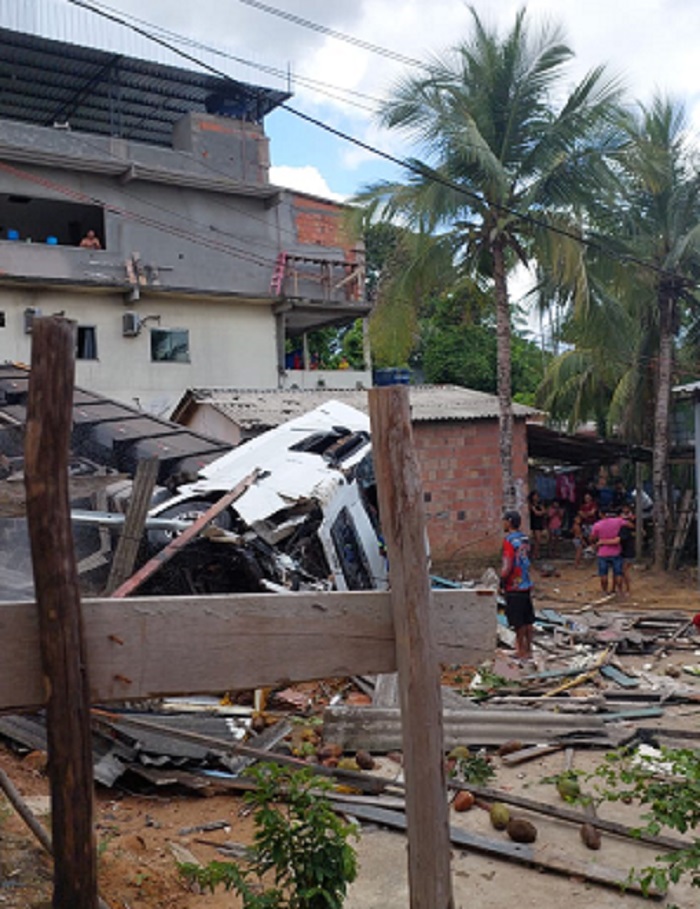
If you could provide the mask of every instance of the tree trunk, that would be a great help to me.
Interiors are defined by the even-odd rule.
[[[665,569],[666,527],[668,491],[669,410],[670,406],[673,357],[674,301],[671,290],[662,286],[659,293],[660,325],[659,348],[654,424],[652,480],[653,484],[654,568],[661,570]]]
[[[504,509],[516,508],[516,494],[513,470],[513,424],[511,378],[511,333],[509,304],[504,251],[501,239],[497,237],[492,246],[494,269],[494,283],[497,313],[497,386],[499,402],[499,450],[502,479],[502,505]]]

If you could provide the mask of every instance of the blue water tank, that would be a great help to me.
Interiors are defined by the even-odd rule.
[[[410,385],[411,371],[407,368],[391,367],[389,368],[380,368],[373,370],[373,382],[375,386],[406,385]]]

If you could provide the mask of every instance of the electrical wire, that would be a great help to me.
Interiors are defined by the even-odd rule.
[[[224,253],[266,269],[273,269],[276,263],[276,259],[266,259],[251,252],[247,249],[238,248],[228,243],[203,237],[185,229],[157,220],[74,189],[66,185],[32,173],[0,161],[0,170],[19,178],[51,190],[83,204],[95,205],[129,220],[216,251]]]
[[[345,102],[347,96],[361,100],[353,102],[353,106],[374,114],[385,101],[362,92],[314,79],[308,76],[290,73],[268,64],[257,63],[224,50],[177,33],[128,13],[124,13],[106,4],[93,0],[95,7],[123,17],[126,20],[152,29],[154,34],[162,36],[180,45],[212,54],[264,73],[289,84],[291,77],[297,83],[334,100]],[[372,107],[360,102],[371,102]]]
[[[240,207],[229,201],[224,202],[217,196],[213,196],[211,200],[214,204],[227,211],[234,212],[244,218],[263,224],[267,228],[271,227],[269,219],[257,215]],[[73,139],[96,151],[101,155],[106,154],[123,164],[124,159],[115,153],[95,144],[83,133],[75,132],[71,134]],[[164,206],[142,197],[133,195],[126,190],[122,189],[124,195],[150,207],[184,219],[182,214]],[[231,180],[231,174],[213,166],[204,160],[199,160],[199,165],[205,170],[213,174]],[[188,217],[188,222],[205,230],[233,236],[220,228],[198,222]],[[292,240],[297,240],[297,232],[292,228],[277,224],[276,229],[279,234],[288,235]],[[279,252],[279,246],[271,241],[256,238],[256,247],[264,246],[274,251],[276,257]],[[192,158],[189,154],[178,149],[170,149],[171,153],[176,154],[189,162]]]
[[[608,249],[598,241],[550,223],[531,214],[501,203],[489,202],[476,192],[446,178],[426,165],[420,166],[406,159],[399,158],[297,109],[286,103],[281,103],[279,107],[299,118],[329,133],[390,162],[411,173],[439,184],[474,201],[479,205],[515,217],[520,221],[574,241],[588,248],[621,262],[638,266],[664,277],[678,279],[678,275],[654,263],[631,254],[615,252]],[[156,35],[113,14],[108,13],[85,0],[67,0],[72,4],[89,10],[135,31],[145,37],[205,69],[225,80],[237,84],[232,78],[222,71],[178,48]],[[261,8],[267,5],[258,4],[257,0],[239,0]],[[686,281],[684,286],[698,288],[697,283]],[[417,61],[411,60],[411,65],[422,65]]]
[[[261,2],[257,0],[238,0],[243,4],[265,12],[301,26],[379,55],[410,66],[425,67],[422,62],[393,50],[373,44],[351,35],[337,31],[331,28]]]

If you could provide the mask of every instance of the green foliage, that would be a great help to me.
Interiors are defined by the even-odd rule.
[[[485,785],[492,780],[495,775],[495,771],[489,760],[484,756],[480,754],[470,754],[467,756],[456,758],[456,763],[451,775],[465,783],[470,783],[476,785]]]
[[[241,896],[244,909],[341,909],[345,898],[348,884],[355,879],[357,869],[355,852],[347,839],[357,835],[356,828],[337,817],[324,794],[332,785],[328,780],[315,776],[312,768],[293,771],[271,764],[262,764],[248,771],[256,783],[256,789],[245,794],[245,800],[253,809],[256,832],[247,860],[241,864],[213,862],[203,868],[189,864],[179,865],[180,875],[212,893],[219,884]]]
[[[420,342],[415,358],[415,365],[423,372],[426,382],[455,384],[495,394],[497,386],[497,344],[495,326],[493,295],[484,291],[473,282],[462,280],[450,291],[430,300],[424,305],[419,324]],[[546,358],[536,344],[514,331],[511,341],[511,365],[513,395],[520,403],[532,404],[543,375],[543,368]]]
[[[605,761],[587,778],[595,783],[597,799],[614,802],[634,802],[646,809],[642,815],[643,825],[640,831],[655,835],[668,828],[683,834],[694,833],[686,847],[658,856],[654,865],[633,873],[645,890],[653,886],[663,890],[688,875],[693,887],[700,888],[700,837],[694,834],[700,823],[700,754],[690,749],[673,749],[661,748],[658,754],[626,753],[614,753],[607,755]]]

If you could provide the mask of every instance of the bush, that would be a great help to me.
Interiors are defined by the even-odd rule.
[[[272,764],[262,764],[250,770],[249,774],[256,782],[256,789],[245,794],[244,801],[254,808],[255,838],[247,859],[243,863],[213,862],[203,868],[190,864],[181,864],[178,869],[184,878],[212,892],[219,884],[243,897],[243,909],[341,909],[349,884],[355,879],[357,870],[355,850],[347,841],[357,834],[356,827],[345,822],[334,813],[327,798],[322,793],[333,786],[328,780],[315,776],[312,768],[292,772]]]

